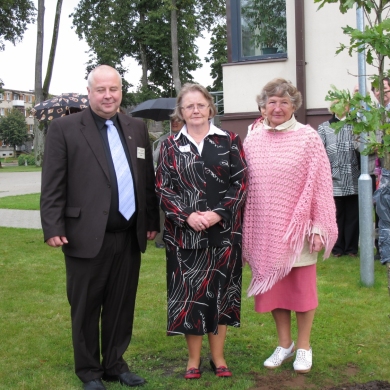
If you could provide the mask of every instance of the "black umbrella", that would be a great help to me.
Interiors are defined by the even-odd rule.
[[[47,121],[52,120],[56,118],[64,116],[75,111],[81,111],[89,106],[89,101],[87,95],[81,95],[77,93],[64,93],[39,103],[35,105],[32,110],[32,114],[40,121]]]
[[[151,119],[157,121],[170,120],[170,116],[172,113],[176,105],[176,98],[158,98],[156,99],[148,100],[140,104],[133,109],[130,113],[133,117],[138,117],[147,119]]]

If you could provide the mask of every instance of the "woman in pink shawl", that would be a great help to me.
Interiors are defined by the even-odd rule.
[[[273,369],[295,356],[294,370],[299,373],[309,372],[312,365],[312,351],[310,343],[310,336],[315,310],[318,305],[316,282],[316,269],[317,253],[325,248],[324,258],[328,257],[337,238],[337,232],[330,166],[323,144],[316,131],[309,126],[298,123],[293,113],[300,107],[302,99],[299,90],[289,82],[283,79],[274,79],[265,85],[257,99],[258,106],[265,111],[265,121],[254,127],[243,143],[248,165],[249,186],[244,214],[243,231],[243,253],[245,261],[249,263],[252,271],[252,278],[248,291],[249,296],[254,296],[256,311],[262,313],[271,311],[276,325],[279,344],[272,355],[263,363],[266,368]],[[291,310],[296,312],[298,334],[296,347],[291,335]]]

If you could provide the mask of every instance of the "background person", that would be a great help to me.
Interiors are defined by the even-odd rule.
[[[168,297],[168,317],[167,334],[171,336],[176,335],[185,335],[188,349],[188,356],[187,370],[184,377],[188,379],[197,379],[201,377],[200,367],[202,336],[207,334],[212,356],[211,366],[217,376],[224,377],[233,375],[227,367],[224,355],[224,344],[228,325],[239,327],[240,318],[242,262],[241,257],[241,220],[247,185],[246,166],[240,138],[236,134],[218,129],[209,121],[217,112],[212,97],[205,88],[197,84],[185,84],[179,94],[173,117],[184,121],[185,125],[175,137],[170,137],[162,143],[156,175],[156,191],[165,214],[164,240],[166,244]]]
[[[358,148],[358,144],[353,134],[353,127],[348,124],[344,125],[337,134],[330,124],[345,119],[339,118],[331,111],[333,115],[331,119],[319,125],[318,129],[318,133],[322,140],[329,160],[332,174],[333,193],[336,209],[336,218],[338,229],[338,238],[332,250],[333,256],[338,257],[345,255],[354,257],[358,254],[359,232],[359,211],[358,188],[358,181],[360,174],[358,156],[356,152]]]
[[[279,345],[274,352],[264,363],[265,368],[273,369],[294,356],[295,347],[291,334],[291,310],[296,312],[298,329],[297,352],[293,367],[296,372],[303,373],[310,371],[312,364],[312,351],[310,343],[310,335],[316,307],[318,306],[316,283],[316,270],[317,252],[325,248],[324,256],[328,257],[337,237],[337,229],[329,163],[324,147],[317,133],[309,126],[298,123],[293,114],[301,105],[301,94],[290,82],[283,79],[274,79],[265,85],[257,99],[258,105],[265,110],[265,119],[262,126],[255,129],[245,139],[244,148],[247,159],[249,183],[247,199],[244,212],[243,235],[243,256],[252,269],[252,278],[248,291],[249,296],[255,295],[255,311],[262,313],[271,311],[275,322],[279,341]]]
[[[184,124],[181,120],[176,119],[176,120],[171,119],[170,124],[171,131],[169,133],[163,134],[160,138],[155,150],[153,152],[153,159],[155,164],[157,165],[158,159],[160,152],[162,142],[170,136],[176,134],[180,131]],[[163,232],[165,217],[164,211],[160,207],[160,232],[156,235],[155,242],[155,247],[162,249],[166,247],[163,240]]]
[[[371,177],[372,181],[372,187],[373,193],[379,188],[379,184],[381,180],[381,172],[382,162],[376,153],[368,156],[369,173]],[[386,110],[389,111],[390,109],[390,79],[386,77],[382,79],[384,90],[384,105]],[[375,243],[376,253],[374,256],[374,260],[381,260],[380,250],[378,237],[376,233],[375,238]],[[378,106],[381,106],[380,99],[380,90],[371,85],[371,90],[378,102]],[[379,229],[379,217],[375,207],[374,206],[375,226],[375,230],[378,231]],[[381,131],[376,131],[376,137],[378,142],[382,142],[382,135]]]
[[[45,243],[53,247],[62,247],[65,257],[68,299],[71,307],[72,333],[76,374],[84,384],[85,390],[105,390],[102,380],[117,381],[124,385],[135,386],[143,384],[146,380],[130,372],[123,356],[131,340],[134,311],[140,264],[140,251],[145,252],[147,239],[153,240],[159,228],[158,205],[154,190],[154,173],[152,156],[147,129],[143,122],[117,113],[122,97],[122,84],[120,74],[110,66],[103,65],[92,70],[88,77],[88,94],[90,107],[81,112],[55,120],[50,125],[46,140],[44,162],[42,174],[41,217]],[[99,336],[99,322],[102,328]]]

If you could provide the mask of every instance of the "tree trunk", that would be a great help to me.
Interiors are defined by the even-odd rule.
[[[142,70],[142,74],[141,83],[143,87],[147,87],[148,83],[148,74],[147,76],[148,66],[147,61],[146,54],[144,46],[145,45],[139,44],[140,50],[141,64]]]
[[[58,38],[62,5],[63,0],[57,0],[57,4],[55,17],[51,47],[48,63],[47,71],[45,79],[43,86],[43,101],[48,99],[50,83],[51,81],[55,57]],[[64,92],[72,92],[70,91],[61,91]]]
[[[54,23],[52,41],[47,70],[44,84],[42,89],[42,74],[44,31],[44,15],[45,13],[44,0],[38,0],[37,34],[36,62],[35,67],[35,88],[36,104],[47,99],[49,94],[49,90],[53,69],[59,30],[61,12],[63,0],[57,0],[56,14]],[[35,162],[37,166],[42,166],[44,153],[44,147],[47,128],[47,123],[43,124],[39,124],[35,119],[34,144]]]
[[[148,66],[146,54],[145,46],[143,43],[139,43],[139,47],[141,60],[142,74],[141,83],[142,87],[147,87],[148,85],[148,73],[147,75],[148,70]],[[145,24],[145,15],[142,13],[140,13],[140,23],[141,25]]]
[[[36,50],[35,73],[35,105],[43,101],[42,82],[42,73],[43,51],[44,27],[44,12],[45,14],[44,0],[38,0],[37,30],[37,43]],[[34,125],[34,144],[35,162],[38,167],[42,165],[44,146],[44,136],[43,131],[39,127],[39,123],[35,118]]]
[[[171,33],[172,55],[172,72],[173,82],[177,95],[181,89],[181,83],[179,69],[179,57],[178,48],[177,25],[177,13],[176,0],[171,0],[171,7],[172,5],[171,12]]]

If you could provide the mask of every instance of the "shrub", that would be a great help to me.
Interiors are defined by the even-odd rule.
[[[25,161],[27,161],[27,165],[34,166],[35,164],[35,159],[34,155],[28,154],[23,154],[18,157],[18,165],[20,166],[25,165]]]

